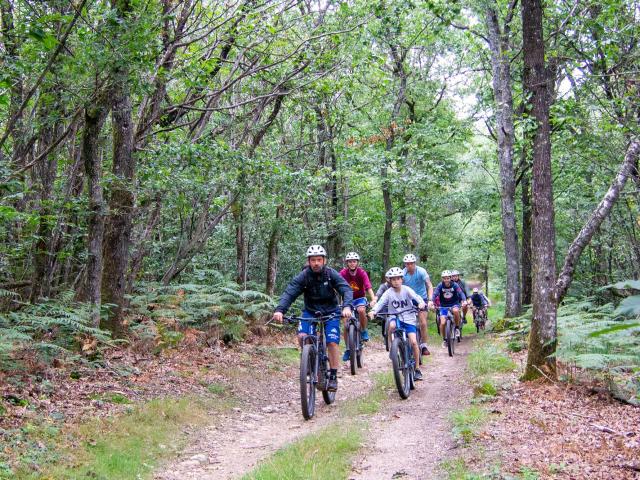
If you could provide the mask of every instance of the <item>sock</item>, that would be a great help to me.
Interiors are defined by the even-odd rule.
[[[337,377],[337,369],[331,369],[329,370],[330,376],[330,378],[333,379]]]

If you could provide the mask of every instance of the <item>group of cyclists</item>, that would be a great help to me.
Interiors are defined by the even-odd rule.
[[[452,312],[456,327],[456,337],[460,336],[461,324],[471,306],[475,314],[485,312],[490,305],[486,296],[475,287],[471,293],[457,270],[441,272],[441,282],[434,288],[429,275],[425,269],[417,265],[417,258],[411,252],[403,257],[404,268],[392,267],[385,273],[386,280],[374,294],[367,272],[359,266],[360,256],[355,252],[348,253],[344,259],[346,266],[339,272],[327,266],[327,252],[321,245],[310,245],[306,252],[307,262],[305,268],[293,278],[284,291],[273,315],[274,322],[282,323],[286,312],[299,296],[303,294],[304,308],[298,326],[298,339],[301,346],[306,336],[314,334],[313,329],[315,324],[311,321],[316,315],[331,316],[330,320],[323,323],[330,369],[327,389],[333,392],[337,391],[337,373],[340,362],[338,346],[340,342],[341,318],[346,324],[355,311],[360,324],[361,337],[364,342],[369,341],[367,307],[371,307],[368,317],[372,319],[381,312],[395,315],[408,336],[415,358],[430,354],[427,344],[427,309],[437,309],[439,331],[443,336],[447,315]],[[391,335],[397,326],[392,319],[387,327]],[[353,353],[346,349],[342,361],[348,361]],[[414,380],[422,380],[422,373],[416,367]],[[418,328],[423,342],[418,344]],[[346,327],[343,336],[348,346]]]

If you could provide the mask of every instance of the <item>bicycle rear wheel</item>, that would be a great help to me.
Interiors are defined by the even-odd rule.
[[[356,374],[357,340],[356,328],[354,324],[350,322],[348,328],[348,347],[350,351],[350,370],[352,376]]]
[[[301,405],[303,417],[307,420],[313,417],[315,410],[315,359],[316,353],[314,345],[310,344],[305,344],[303,348],[300,360],[300,383]]]
[[[356,332],[357,352],[356,359],[357,367],[359,368],[363,368],[364,364],[364,347],[365,345],[361,338],[361,332],[357,331]]]
[[[324,402],[328,405],[334,403],[335,399],[336,391],[327,391],[328,377],[328,373],[329,368],[328,364],[328,360],[325,355],[324,360],[320,359],[319,366],[320,371],[319,374],[323,379],[322,394]]]
[[[390,351],[394,376],[395,383],[400,396],[403,399],[407,399],[410,394],[410,375],[408,363],[405,357],[405,350],[403,342],[401,338],[397,337],[392,340]]]

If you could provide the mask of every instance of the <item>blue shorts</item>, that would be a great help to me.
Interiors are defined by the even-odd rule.
[[[417,333],[417,326],[403,322],[402,320],[399,321],[400,325],[400,328],[404,329],[407,333],[408,334],[413,333]],[[395,323],[396,319],[390,320]]]
[[[361,298],[354,299],[351,303],[352,307],[355,309],[356,309],[360,306],[365,306],[365,308],[368,304],[366,297],[359,297]]]
[[[450,309],[457,308],[455,307],[460,308],[460,305],[456,304],[448,307],[440,307],[439,310],[439,316],[447,316],[448,313]]]
[[[329,320],[325,321],[324,325],[326,342],[327,344],[332,343],[340,344],[340,325],[341,309],[337,309],[333,317]],[[315,335],[316,331],[315,331],[317,324],[305,321],[299,321],[298,328],[298,334]],[[302,317],[312,319],[316,317],[308,311],[304,310],[302,312]]]

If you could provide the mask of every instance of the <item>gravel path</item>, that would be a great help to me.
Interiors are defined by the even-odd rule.
[[[263,386],[256,389],[258,395],[250,395],[248,389],[240,394],[245,401],[211,426],[202,430],[179,458],[158,470],[154,476],[156,480],[200,479],[205,480],[239,478],[277,450],[301,437],[337,421],[342,401],[365,396],[374,385],[373,373],[391,369],[388,354],[380,343],[372,342],[367,347],[365,368],[355,376],[350,375],[346,367],[340,372],[338,394],[333,405],[325,405],[318,394],[315,418],[305,422],[300,412],[297,366],[289,368],[285,379],[274,385],[272,378],[263,379]],[[438,479],[437,466],[453,446],[446,417],[466,391],[459,379],[466,365],[466,354],[470,347],[470,340],[465,338],[452,359],[438,346],[431,347],[433,354],[424,368],[425,380],[419,383],[407,401],[401,401],[395,392],[381,412],[371,417],[369,439],[354,463],[351,479]]]
[[[349,478],[355,480],[370,480],[395,479],[428,480],[442,478],[438,468],[441,462],[451,455],[455,445],[451,435],[451,427],[447,419],[449,412],[456,409],[471,392],[463,378],[466,365],[466,357],[471,348],[471,339],[465,338],[457,347],[454,357],[449,357],[446,350],[437,345],[430,346],[432,354],[426,367],[422,368],[424,379],[404,402],[400,400],[389,402],[383,410],[372,418],[370,440],[354,463],[352,474]]]
[[[257,389],[259,398],[254,397],[247,391],[238,394],[247,400],[214,424],[200,432],[197,439],[173,463],[164,466],[154,475],[156,480],[200,479],[205,480],[238,478],[252,469],[257,463],[285,445],[336,421],[340,413],[340,406],[344,401],[366,395],[374,385],[373,373],[389,368],[389,361],[383,346],[377,342],[371,342],[366,349],[365,366],[356,376],[351,376],[345,365],[339,374],[339,388],[334,405],[324,405],[321,395],[317,395],[315,417],[309,421],[304,420],[301,413],[299,396],[298,365],[289,369],[284,381],[274,385],[268,381],[275,378],[267,378],[268,386]]]

